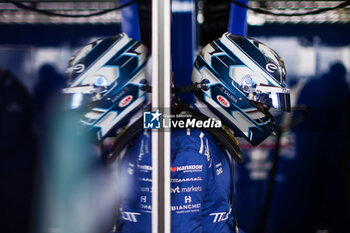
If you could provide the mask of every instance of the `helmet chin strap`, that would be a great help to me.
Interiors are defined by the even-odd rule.
[[[172,114],[188,114],[192,116],[190,117],[198,120],[205,121],[211,118],[219,119],[204,103],[197,99],[194,105],[198,108],[198,111],[194,109],[188,104],[180,100],[176,93],[193,93],[198,91],[202,88],[206,88],[206,83],[203,81],[199,83],[195,83],[186,86],[178,87],[177,88],[175,78],[173,75],[172,80],[173,85],[172,90],[173,95],[172,104]],[[213,136],[216,141],[220,143],[237,163],[243,163],[243,156],[237,141],[234,137],[232,133],[229,129],[219,128],[202,128],[206,131]]]
[[[113,142],[112,147],[109,153],[104,153],[103,156],[104,161],[108,162],[114,162],[117,157],[121,155],[126,146],[133,142],[135,138],[139,135],[144,131],[143,126],[143,112],[144,110],[149,111],[150,109],[150,105],[147,105],[139,111],[132,117],[130,119],[128,124],[121,128],[117,130],[117,135],[114,139]]]
[[[125,147],[126,146],[136,138],[143,130],[143,116],[141,115],[140,117],[129,126],[122,129],[120,133],[118,134],[114,140],[112,148],[110,152],[111,153],[104,154],[103,156],[104,161],[108,162],[109,163],[113,162],[121,153]]]
[[[195,96],[196,100],[194,103],[194,107],[195,105],[196,110],[200,111],[200,112],[209,117],[217,119],[220,119],[212,110],[208,108],[206,104],[201,101],[201,100],[196,97]]]
[[[207,131],[215,140],[223,146],[234,160],[238,163],[243,163],[243,156],[241,151],[237,144],[237,142],[230,131],[227,131],[223,128],[203,128],[203,130]],[[210,117],[190,107],[190,105],[181,101],[175,97],[172,104],[172,114],[177,114],[175,115],[181,114],[192,119],[198,119],[196,120],[207,121]]]
[[[221,119],[199,99],[196,99],[194,105],[198,110],[199,111],[205,115],[211,118],[219,119]],[[238,145],[238,142],[235,137],[234,134],[233,130],[231,130],[228,126],[224,125],[223,124],[223,128],[225,131],[230,137],[235,144]]]

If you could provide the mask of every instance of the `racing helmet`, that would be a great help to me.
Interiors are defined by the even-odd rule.
[[[283,60],[276,52],[264,44],[256,40],[228,33],[224,33],[221,38],[213,41],[204,47],[196,59],[192,73],[192,82],[201,87],[196,93],[196,96],[208,106],[222,121],[225,125],[234,130],[237,136],[243,136],[253,145],[257,145],[272,133],[276,129],[274,118],[268,110],[270,107],[285,111],[290,111],[290,92],[286,85],[286,71]]]
[[[149,55],[148,49],[144,45],[137,41],[128,37],[124,32],[117,35],[97,40],[83,47],[75,54],[71,57],[66,71],[69,81],[68,87],[63,89],[69,109],[79,110],[79,120],[80,132],[91,132],[93,141],[100,141],[109,136],[115,136],[117,130],[127,125],[131,117],[147,104],[147,93],[143,91],[143,86],[147,84],[145,68]]]

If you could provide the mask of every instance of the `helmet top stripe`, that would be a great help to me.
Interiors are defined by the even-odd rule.
[[[87,74],[94,73],[108,61],[117,53],[119,54],[125,51],[128,47],[126,46],[130,43],[128,38],[125,36],[115,42],[111,47],[111,48],[104,53],[97,59],[96,58],[96,62],[91,65],[82,73],[75,80],[71,86],[75,86],[80,85],[82,81],[86,78]],[[123,47],[122,49],[120,48]]]
[[[281,86],[281,84],[279,83],[267,72],[258,64],[246,53],[231,39],[228,36],[228,34],[225,34],[223,38],[225,38],[221,41],[224,46],[220,47],[229,54],[234,54],[245,64],[252,69],[257,73],[261,74],[270,84],[277,86]],[[228,39],[231,43],[229,45],[227,41]]]

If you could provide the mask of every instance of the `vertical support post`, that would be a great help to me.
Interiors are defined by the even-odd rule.
[[[230,10],[229,22],[228,27],[228,32],[239,35],[244,36],[246,36],[247,30],[247,9],[241,7],[235,4],[231,3]],[[238,0],[239,2],[248,6],[249,0]]]
[[[171,45],[172,63],[172,71],[174,72],[176,80],[176,84],[179,86],[191,85],[191,77],[194,61],[195,37],[195,0],[172,0],[172,20],[171,27],[172,41]],[[182,100],[189,103],[193,101],[193,95],[186,93],[180,93],[179,96]]]
[[[163,114],[170,115],[170,100],[171,96],[170,89],[171,85],[170,46],[171,42],[170,33],[171,24],[170,26],[170,0],[153,0],[152,3],[152,109],[155,110],[161,108]],[[171,222],[170,197],[170,131],[161,130],[161,131],[154,130],[152,133],[152,192],[152,233],[170,233]]]
[[[140,30],[139,18],[138,9],[138,3],[135,3],[131,5],[122,9],[121,11],[122,21],[121,20],[122,31],[126,33],[129,37],[139,41],[141,41]],[[125,4],[131,1],[129,0],[120,0],[119,3],[121,4]]]

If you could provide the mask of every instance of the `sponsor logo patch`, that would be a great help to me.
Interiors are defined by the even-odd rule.
[[[137,217],[135,217],[142,214],[135,212],[129,212],[121,210],[121,217],[125,220],[131,222],[138,222],[137,219]]]
[[[223,212],[211,213],[210,216],[214,216],[213,223],[217,223],[222,222],[228,220],[229,216],[231,212],[231,208],[228,212]]]
[[[190,182],[195,181],[201,181],[203,180],[202,177],[196,177],[192,178],[181,178],[183,179],[175,178],[171,179],[171,182],[174,183]]]
[[[217,101],[223,106],[227,108],[230,107],[230,104],[228,100],[224,97],[220,95],[217,96]]]
[[[201,207],[201,203],[196,203],[198,204],[189,204],[181,205],[171,206],[171,210],[176,212],[177,213],[184,213],[195,212],[199,212]]]
[[[274,73],[277,69],[278,67],[274,64],[272,63],[268,63],[266,66],[266,68],[269,72]]]
[[[216,164],[215,168],[216,166],[216,171],[217,175],[219,175],[223,173],[222,163],[221,162],[217,164]]]
[[[150,178],[138,178],[139,181],[150,182],[152,182],[152,179]]]
[[[152,192],[152,188],[150,187],[140,187],[140,191],[143,192]]]
[[[200,186],[193,186],[193,185],[189,187],[184,187],[180,188],[179,186],[174,187],[176,188],[171,188],[171,193],[187,193],[196,192],[200,192],[202,191],[202,187]]]
[[[190,172],[202,172],[202,169],[203,165],[186,165],[184,166],[172,167],[171,170],[173,172],[179,172],[181,171],[185,173]]]
[[[125,97],[119,102],[118,106],[120,107],[124,107],[131,103],[131,102],[133,98],[133,96],[131,95],[129,95]]]
[[[139,170],[152,171],[152,166],[148,165],[137,165],[137,167]]]
[[[76,73],[82,73],[85,69],[85,65],[83,64],[78,64],[73,67],[75,68],[73,68]]]

